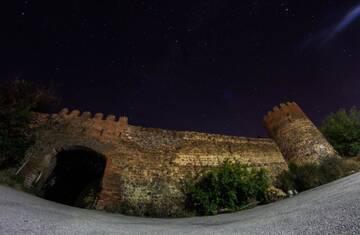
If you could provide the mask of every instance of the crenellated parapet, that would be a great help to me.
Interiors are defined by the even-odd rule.
[[[338,157],[337,153],[317,128],[295,102],[287,102],[275,107],[264,116],[264,124],[269,136],[275,140],[286,160],[290,161],[294,161],[298,163],[313,162],[318,162],[323,159],[331,157]]]
[[[128,125],[128,118],[124,116],[120,116],[118,119],[115,115],[110,114],[105,116],[103,113],[97,113],[93,115],[92,113],[87,111],[83,112],[79,110],[71,110],[64,108],[60,112],[51,115],[45,114],[38,114],[36,119],[38,120],[37,123],[43,123],[49,120],[56,120],[67,123],[72,124],[75,128],[78,127],[78,129],[83,131],[84,133],[93,137],[98,137],[106,139],[111,138],[117,138],[127,129]]]
[[[111,114],[110,114],[106,116],[102,113],[95,113],[94,115],[90,112],[88,111],[82,112],[79,110],[73,110],[71,111],[67,108],[63,108],[58,114],[54,114],[62,118],[67,119],[76,118],[91,119],[101,121],[105,121],[112,122],[117,123],[115,122],[122,123],[126,122],[127,125],[127,121],[129,119],[125,116],[120,116],[118,119],[115,115]]]
[[[273,107],[273,109],[267,113],[264,118],[264,123],[265,127],[269,130],[272,130],[278,126],[286,123],[287,122],[292,122],[293,119],[302,119],[300,118],[308,119],[305,114],[298,105],[294,102],[285,102],[287,103],[282,103],[278,106]]]

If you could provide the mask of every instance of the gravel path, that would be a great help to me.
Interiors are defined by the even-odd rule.
[[[93,235],[98,234],[288,234],[360,234],[360,173],[348,177],[309,191],[302,193],[295,197],[238,213],[207,217],[202,217],[179,219],[155,219],[131,217],[75,208],[59,204],[2,186],[0,186],[0,235],[15,234],[42,234],[46,235],[57,234],[89,234]]]

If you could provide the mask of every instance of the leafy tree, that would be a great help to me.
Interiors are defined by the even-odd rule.
[[[29,125],[32,119],[33,111],[46,111],[45,109],[55,103],[56,99],[55,97],[49,89],[41,88],[35,86],[31,83],[23,80],[15,80],[1,84],[0,85],[0,168],[8,167],[16,165],[24,156],[25,151],[32,144],[32,139],[29,130]]]
[[[335,113],[330,115],[326,117],[322,124],[320,129],[324,135],[327,139],[339,153],[343,156],[349,157],[358,155],[360,151],[360,112],[355,108],[353,108],[348,111],[341,109]]]

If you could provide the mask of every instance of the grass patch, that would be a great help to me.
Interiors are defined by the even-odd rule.
[[[14,174],[15,170],[13,169],[4,169],[0,171],[0,184],[14,188],[18,190],[25,191],[29,191],[23,187],[24,178],[16,175]]]

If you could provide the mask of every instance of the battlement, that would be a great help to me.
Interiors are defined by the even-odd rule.
[[[83,112],[79,110],[74,110],[70,111],[68,108],[64,108],[57,114],[53,115],[53,117],[60,117],[66,119],[70,119],[81,118],[86,120],[87,119],[91,119],[99,121],[103,121],[117,123],[124,125],[128,125],[128,118],[125,116],[120,116],[118,119],[115,115],[111,114],[110,114],[106,116],[102,113],[97,113],[93,115],[92,113],[87,111]]]
[[[294,102],[285,102],[287,103],[282,103],[278,106],[276,106],[264,116],[263,122],[265,127],[268,129],[272,129],[275,123],[290,122],[294,119],[303,118],[307,118],[305,114],[298,105]]]
[[[61,123],[66,123],[71,125],[72,127],[71,131],[82,131],[82,133],[85,133],[90,136],[106,140],[111,139],[118,138],[128,127],[128,118],[125,116],[121,116],[117,118],[115,115],[110,114],[106,116],[102,113],[97,113],[93,115],[92,113],[87,111],[83,112],[79,110],[74,110],[70,111],[69,109],[65,108],[58,113],[50,114],[52,115],[41,113],[36,113],[35,117],[33,121],[32,126],[33,127],[39,126],[51,120],[56,120]]]

